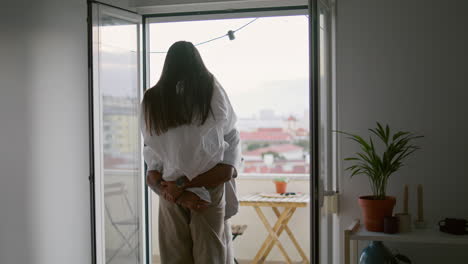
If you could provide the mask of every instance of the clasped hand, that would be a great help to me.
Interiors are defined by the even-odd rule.
[[[209,203],[201,199],[195,194],[189,191],[185,191],[179,187],[173,182],[162,181],[161,183],[162,197],[168,201],[176,203],[176,202],[182,206],[196,211],[200,211],[208,207]]]
[[[171,202],[176,202],[176,201],[181,195],[184,191],[184,190],[178,187],[175,183],[176,182],[165,181],[161,181],[161,185],[162,193],[163,198]]]

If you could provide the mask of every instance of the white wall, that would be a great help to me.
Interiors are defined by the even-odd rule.
[[[466,64],[468,60],[466,28],[468,24],[468,6],[466,1],[441,1],[415,0],[411,1],[363,0],[340,0],[338,4],[337,43],[337,91],[339,110],[339,129],[362,134],[378,120],[390,124],[393,128],[413,131],[426,136],[420,143],[423,149],[408,160],[408,165],[390,179],[388,193],[401,199],[403,184],[411,184],[410,210],[415,216],[415,185],[419,183],[424,185],[426,195],[424,199],[426,215],[430,225],[444,217],[459,217],[468,218],[468,198],[466,191],[468,185],[467,132],[468,68]],[[467,248],[400,244],[395,246],[402,252],[409,255],[415,263],[466,263],[468,256]],[[356,198],[370,192],[366,178],[357,177],[350,180],[346,172],[341,177],[341,228],[346,227],[353,218],[361,217]],[[341,158],[352,155],[358,148],[349,141],[343,140],[340,153]],[[395,210],[401,212],[402,208],[399,202]]]
[[[21,1],[4,1],[0,10],[0,131],[0,263],[19,264],[90,263],[91,259],[88,173],[89,175],[88,152],[87,63],[86,4],[84,0],[63,1],[59,0]]]

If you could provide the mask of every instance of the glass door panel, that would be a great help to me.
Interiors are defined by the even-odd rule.
[[[93,82],[94,134],[96,221],[96,243],[97,263],[125,264],[142,263],[143,212],[141,143],[139,129],[139,109],[141,93],[140,72],[139,68],[140,58],[140,44],[139,40],[141,21],[140,16],[110,7],[94,4],[93,9]]]

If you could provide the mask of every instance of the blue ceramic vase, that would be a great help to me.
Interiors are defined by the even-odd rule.
[[[360,256],[360,264],[398,264],[398,262],[388,248],[387,249],[381,241],[372,241],[362,252]]]

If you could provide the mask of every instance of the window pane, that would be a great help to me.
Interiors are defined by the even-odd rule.
[[[138,41],[138,25],[133,22],[127,21],[101,12],[99,32],[99,54],[95,54],[99,59],[99,75],[94,77],[98,79],[100,94],[101,124],[102,164],[97,165],[103,167],[103,174],[97,177],[103,177],[104,187],[104,208],[105,255],[106,263],[118,264],[122,263],[139,263],[140,232],[139,219],[140,202],[141,204],[139,185],[141,181],[141,164],[138,117],[139,104],[138,59],[137,45]]]
[[[150,70],[151,86],[155,84],[159,78],[167,51],[171,44],[180,40],[186,40],[196,44],[224,35],[229,30],[235,30],[247,25],[235,33],[235,40],[230,40],[226,37],[202,44],[197,46],[206,65],[224,87],[238,116],[238,127],[241,133],[244,164],[241,173],[254,175],[263,174],[290,174],[309,175],[309,138],[308,25],[307,16],[283,16],[281,17],[270,17],[179,22],[152,24],[150,28],[150,36],[155,40],[150,42]]]

